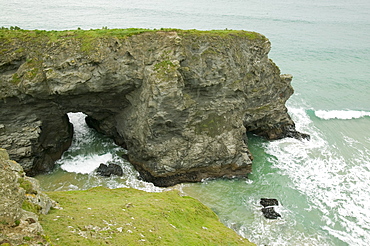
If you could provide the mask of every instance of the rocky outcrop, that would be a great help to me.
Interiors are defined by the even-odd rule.
[[[195,31],[169,30],[165,31],[131,30],[104,30],[52,32],[38,31],[19,31],[2,30],[0,37],[0,145],[9,151],[11,157],[20,162],[29,175],[52,170],[54,162],[70,144],[73,130],[66,116],[67,112],[82,112],[88,115],[87,122],[97,130],[115,139],[116,143],[127,148],[129,159],[144,179],[160,186],[167,186],[182,182],[195,182],[210,177],[246,176],[251,170],[252,156],[248,149],[246,132],[250,131],[272,139],[297,134],[293,122],[287,113],[285,102],[293,92],[290,75],[280,75],[279,69],[268,57],[270,42],[260,34],[242,31]]]
[[[0,149],[0,183],[1,187],[0,192],[0,244],[5,243],[19,245],[23,243],[27,243],[27,245],[36,245],[41,242],[44,245],[48,245],[42,236],[43,230],[38,220],[38,214],[47,214],[52,205],[57,205],[50,198],[40,191],[38,183],[35,179],[25,176],[22,167],[17,163],[9,159],[9,156],[5,149]]]
[[[279,204],[278,200],[276,199],[265,198],[261,198],[260,203],[263,207],[261,210],[265,218],[270,219],[276,219],[280,217],[282,216],[277,212],[275,210],[275,206],[276,208]]]
[[[122,167],[116,164],[111,163],[107,165],[103,164],[99,164],[101,165],[96,169],[96,173],[102,176],[109,177],[113,175],[119,176],[123,176],[123,172]]]

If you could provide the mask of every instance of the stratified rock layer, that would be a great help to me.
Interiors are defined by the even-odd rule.
[[[26,172],[31,175],[53,169],[53,164],[70,145],[73,129],[66,116],[67,112],[82,112],[88,115],[87,121],[89,125],[115,139],[116,143],[127,148],[130,162],[136,167],[144,179],[160,186],[167,186],[182,182],[192,182],[211,177],[246,176],[251,170],[251,155],[247,146],[246,131],[251,131],[271,139],[280,138],[295,132],[294,124],[287,113],[285,102],[293,92],[290,75],[280,75],[279,69],[268,57],[270,42],[263,35],[242,31],[157,31],[131,30],[132,34],[126,35],[129,30],[45,32],[39,31],[3,31],[0,41],[0,147],[7,149],[13,159],[21,163]]]

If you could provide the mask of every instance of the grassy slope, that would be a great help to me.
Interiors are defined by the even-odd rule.
[[[149,193],[133,189],[110,189],[99,187],[84,191],[52,192],[47,194],[64,208],[60,210],[52,209],[48,215],[41,216],[41,224],[52,242],[57,245],[188,245],[254,245],[239,236],[220,222],[214,212],[193,198],[180,196],[177,191],[158,193]]]

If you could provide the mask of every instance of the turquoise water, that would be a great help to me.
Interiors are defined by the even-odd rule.
[[[184,184],[179,187],[184,192],[197,198],[214,210],[223,222],[243,236],[260,245],[367,245],[370,240],[370,83],[370,2],[366,0],[343,1],[263,0],[244,1],[240,0],[139,1],[87,0],[72,1],[68,0],[50,1],[0,0],[0,26],[18,26],[25,29],[40,29],[53,30],[102,28],[122,28],[131,27],[154,28],[168,27],[188,29],[242,29],[260,32],[268,37],[272,43],[271,57],[284,73],[294,74],[293,85],[295,93],[288,102],[288,108],[300,131],[311,134],[311,141],[299,141],[290,139],[268,142],[250,135],[250,147],[255,157],[253,171],[248,180],[210,180],[197,184]],[[94,149],[89,149],[76,138],[74,145],[59,163],[60,168],[52,174],[39,177],[45,189],[83,189],[96,185],[105,185],[109,187],[133,187],[149,191],[161,191],[152,185],[137,180],[135,170],[119,157],[122,151],[105,138],[84,128],[81,115],[71,115],[89,144],[94,143]],[[121,179],[101,179],[90,173],[99,163],[107,161],[118,163],[125,168],[126,176]],[[274,197],[280,201],[279,211],[283,217],[275,221],[268,221],[261,216],[259,201],[260,197]]]

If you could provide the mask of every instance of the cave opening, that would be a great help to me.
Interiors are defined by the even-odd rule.
[[[37,175],[36,177],[39,181],[42,189],[49,191],[60,190],[82,190],[98,186],[102,186],[110,188],[118,188],[129,187],[149,191],[157,191],[157,187],[150,183],[145,182],[139,179],[139,174],[131,164],[126,160],[127,150],[117,145],[112,138],[103,134],[88,126],[86,120],[88,116],[82,112],[69,112],[67,114],[69,121],[73,126],[73,136],[71,145],[63,154],[61,158],[55,161],[54,169],[50,172]],[[114,165],[120,167],[122,176],[114,174],[110,175],[101,175],[98,170],[102,164],[106,166]]]
[[[100,163],[105,163],[113,159],[112,150],[120,147],[111,144],[108,138],[86,124],[86,119],[87,115],[81,112],[74,112],[76,113],[69,112],[67,115],[71,124],[73,125],[73,134],[72,143],[68,150],[63,155],[61,159],[57,161],[57,165],[63,163],[63,169],[70,172],[83,173],[90,173],[98,167]],[[126,150],[122,149],[122,153]]]

